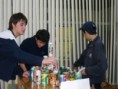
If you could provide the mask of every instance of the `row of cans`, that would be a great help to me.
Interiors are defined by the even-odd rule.
[[[35,83],[39,85],[46,86],[49,84],[53,86],[57,86],[58,84],[58,82],[56,82],[60,79],[58,79],[58,75],[56,71],[55,73],[43,72],[45,71],[41,72],[42,71],[35,67],[32,67],[30,71],[30,80]]]
[[[71,71],[73,70],[69,71],[68,71],[63,70],[65,68],[62,68],[63,72],[62,70],[61,74],[57,69],[56,71],[54,70],[53,72],[49,72],[49,71],[50,70],[46,69],[42,71],[39,67],[32,67],[30,73],[30,77],[31,81],[39,85],[46,86],[50,84],[50,85],[55,86],[59,86],[60,82],[69,81],[83,78],[81,77],[81,73],[78,71]]]
[[[46,86],[48,83],[48,74],[44,73],[46,74],[40,72],[42,71],[38,68],[33,66],[30,71],[30,80],[35,83],[39,85],[41,85]]]
[[[69,81],[80,79],[82,78],[81,73],[79,72],[68,72],[70,73],[66,72],[65,73],[60,75],[60,82]]]

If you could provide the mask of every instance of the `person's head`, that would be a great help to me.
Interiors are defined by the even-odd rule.
[[[39,29],[41,30],[38,30],[35,36],[37,46],[40,48],[46,45],[49,41],[50,36],[48,31],[44,29]]]
[[[26,16],[22,13],[18,12],[20,13],[15,13],[11,16],[9,21],[9,25],[8,29],[11,30],[16,37],[23,34],[25,31],[26,26],[27,24],[27,20]]]
[[[92,40],[92,37],[95,36],[96,36],[96,26],[94,22],[90,21],[86,22],[85,22],[80,29],[81,31],[82,29],[82,33],[83,32],[85,37],[88,41]]]

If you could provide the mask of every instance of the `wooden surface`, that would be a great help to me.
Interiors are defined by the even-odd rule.
[[[30,78],[20,78],[19,76],[18,81],[18,89],[55,89],[59,89],[59,87],[51,86],[52,85],[47,86],[43,87],[45,86],[39,86],[35,84],[32,85],[29,79]],[[96,88],[92,88],[90,89],[94,89]],[[24,88],[22,88],[22,87],[23,87]]]
[[[33,89],[59,89],[59,87],[47,86],[46,87],[40,86],[34,86]]]
[[[30,78],[20,78],[19,76],[18,81],[18,89],[22,89],[23,86],[24,88],[25,89],[59,89],[59,87],[51,86],[39,86],[35,84],[31,84],[30,80],[28,79]]]
[[[24,78],[26,79],[22,78],[18,78],[18,89],[22,89],[22,84],[24,88],[25,89],[60,89],[58,87],[46,86],[48,87],[43,87],[35,85],[32,87],[31,88],[31,84],[29,80],[29,79]],[[100,89],[118,89],[118,86],[113,86],[105,82],[105,83],[102,84],[102,88]],[[94,89],[96,88],[92,88],[90,89]]]

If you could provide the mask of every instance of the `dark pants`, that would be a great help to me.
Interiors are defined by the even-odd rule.
[[[91,84],[91,86],[94,85],[94,88],[97,89],[101,89],[101,83],[94,83],[96,84]]]

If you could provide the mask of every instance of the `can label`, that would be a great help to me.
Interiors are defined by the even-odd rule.
[[[65,78],[63,74],[61,75],[60,76],[60,82],[64,82],[65,80]]]
[[[42,71],[38,70],[36,72],[36,82],[39,86],[41,83],[41,72]]]
[[[70,77],[68,72],[64,72],[64,80],[66,81],[70,80]]]
[[[51,73],[50,76],[50,85],[55,86],[56,86],[56,74]]]
[[[41,82],[42,86],[47,86],[48,84],[48,74],[41,74]]]
[[[34,71],[35,67],[32,67],[30,71],[30,80],[33,81],[34,81]]]
[[[70,75],[70,80],[75,80],[75,73],[72,71],[71,70],[69,77]]]
[[[77,72],[76,75],[76,79],[81,79],[82,77],[81,73],[79,72]]]

